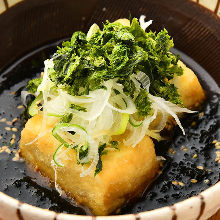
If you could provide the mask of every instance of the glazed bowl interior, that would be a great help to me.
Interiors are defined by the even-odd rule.
[[[119,18],[140,17],[141,14],[146,15],[146,20],[152,19],[153,23],[150,29],[157,32],[165,27],[174,40],[175,48],[182,52],[186,60],[189,59],[184,54],[188,55],[193,60],[200,64],[199,70],[194,64],[195,70],[204,72],[204,76],[199,79],[206,82],[206,70],[215,81],[210,91],[219,96],[219,90],[218,86],[220,82],[220,22],[219,18],[208,10],[191,1],[175,0],[138,0],[134,1],[126,0],[83,0],[79,1],[67,0],[29,0],[27,1],[22,1],[12,7],[8,7],[0,16],[0,47],[2,52],[0,55],[0,73],[1,71],[0,92],[1,92],[23,79],[22,72],[11,71],[17,60],[29,54],[33,51],[37,54],[38,48],[44,48],[45,45],[55,45],[62,39],[70,38],[73,32],[79,30],[87,32],[89,28],[94,22],[101,26],[105,20],[113,21]],[[46,57],[38,60],[43,68],[43,59],[46,59]],[[45,54],[51,54],[46,52]]]

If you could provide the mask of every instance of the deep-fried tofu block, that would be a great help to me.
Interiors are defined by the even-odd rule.
[[[183,69],[183,75],[179,76],[175,76],[173,79],[173,83],[175,86],[177,88],[182,100],[185,107],[191,109],[195,109],[203,103],[205,99],[206,98],[205,93],[197,77],[193,71],[187,67],[186,66],[183,62],[179,61],[178,63]]]
[[[205,93],[197,77],[193,71],[187,67],[186,66],[183,62],[179,61],[178,63],[183,69],[183,75],[179,76],[174,76],[173,80],[170,82],[174,84],[177,89],[184,106],[185,107],[192,110],[196,110],[204,101],[206,97]],[[172,116],[170,116],[167,121],[166,126],[165,128],[168,130],[172,129],[176,124],[176,123]],[[158,114],[155,120],[151,123],[150,128],[153,129],[157,126],[162,118],[162,114]],[[181,116],[181,114],[178,115]]]
[[[102,156],[103,166],[103,170],[98,175],[94,177],[94,170],[89,176],[83,177],[79,177],[83,167],[77,164],[76,158],[76,154],[74,150],[69,150],[67,159],[62,160],[64,167],[60,167],[56,169],[57,175],[57,184],[70,196],[74,198],[78,203],[89,207],[93,214],[98,215],[106,215],[111,213],[123,204],[129,199],[135,196],[144,189],[145,186],[151,182],[157,171],[158,165],[152,140],[147,136],[134,148],[121,145],[119,151],[109,152],[105,155]],[[52,157],[59,143],[51,134],[51,130],[35,142],[30,145],[24,145],[30,142],[39,134],[42,122],[42,116],[37,115],[28,121],[21,135],[21,139],[20,146],[21,154],[26,160],[28,162],[35,167],[44,175],[55,181],[55,172],[51,165]],[[51,129],[54,125],[47,125],[47,129]]]
[[[152,140],[147,136],[134,148],[125,146],[121,143],[120,151],[112,152],[102,156],[103,166],[103,170],[94,178],[94,169],[89,176],[83,177],[79,177],[82,170],[82,166],[77,164],[75,150],[68,151],[67,156],[62,161],[65,167],[60,167],[56,169],[57,178],[56,182],[68,195],[74,198],[78,203],[89,207],[93,214],[98,215],[108,215],[124,204],[128,200],[134,197],[146,187],[152,180],[157,173],[158,165]],[[49,131],[35,142],[29,145],[25,145],[37,137],[41,130],[42,120],[42,116],[38,115],[29,120],[22,132],[20,146],[21,154],[29,163],[35,167],[44,175],[55,181],[55,172],[51,164],[53,155],[60,143],[52,136],[51,130],[55,125],[52,123],[46,125]],[[175,76],[172,83],[177,87],[182,100],[185,107],[194,109],[200,105],[205,99],[205,94],[195,74],[180,61],[178,65],[182,66],[184,72],[182,76]],[[130,22],[126,19],[120,19],[115,21],[129,26]],[[154,128],[160,119],[159,115],[150,126]]]

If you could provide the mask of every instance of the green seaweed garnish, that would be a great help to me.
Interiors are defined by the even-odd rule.
[[[130,28],[119,23],[111,23],[107,21],[104,25],[103,30],[95,32],[87,41],[86,35],[81,32],[75,32],[70,41],[63,42],[62,47],[58,47],[57,52],[53,55],[54,69],[49,71],[50,79],[58,85],[65,85],[64,88],[70,95],[84,95],[96,89],[102,89],[101,85],[105,81],[116,78],[118,82],[124,86],[124,93],[133,98],[136,90],[134,83],[131,79],[131,75],[140,71],[144,72],[150,79],[150,85],[149,92],[153,95],[161,97],[175,104],[182,104],[180,97],[175,86],[168,81],[174,78],[174,74],[181,75],[183,71],[181,67],[177,64],[179,57],[169,52],[174,44],[166,29],[163,30],[156,34],[151,31],[147,33],[140,27],[138,20],[134,18],[131,23]],[[145,116],[150,114],[151,104],[148,98],[148,93],[141,90],[135,101],[136,106],[141,116]]]

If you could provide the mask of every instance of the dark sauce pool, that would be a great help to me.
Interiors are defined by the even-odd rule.
[[[121,209],[120,214],[136,213],[154,209],[170,205],[195,195],[215,184],[220,178],[220,164],[216,159],[216,152],[217,150],[212,142],[219,139],[219,96],[220,92],[218,86],[205,70],[191,59],[179,51],[173,50],[174,53],[179,53],[183,61],[195,71],[207,93],[208,98],[206,102],[199,112],[188,116],[181,121],[186,133],[184,137],[178,127],[174,129],[172,140],[156,143],[156,148],[157,154],[166,158],[163,168],[163,171],[143,194],[141,197],[131,202]],[[24,126],[25,122],[23,115],[24,108],[21,107],[21,100],[20,93],[24,88],[29,79],[36,77],[43,69],[43,61],[51,56],[55,51],[57,46],[61,41],[55,43],[41,48],[27,55],[11,66],[0,75],[0,146],[9,146],[11,153],[4,152],[0,153],[0,191],[21,201],[39,207],[52,210],[58,212],[85,215],[90,213],[87,209],[74,205],[74,202],[64,197],[60,197],[58,192],[53,189],[52,185],[47,179],[32,171],[26,166],[25,162],[12,161],[19,147],[20,133]],[[183,183],[182,185],[174,185],[175,181]],[[190,179],[195,179],[198,183],[192,183]],[[11,140],[15,137],[15,144]],[[11,123],[10,123],[15,117],[16,119]]]

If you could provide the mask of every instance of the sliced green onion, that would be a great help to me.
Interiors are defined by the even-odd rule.
[[[28,113],[32,116],[36,115],[37,113],[38,115],[39,107],[37,105],[40,103],[43,98],[43,96],[41,92],[35,99],[30,106],[28,110]],[[47,115],[50,116],[58,117],[62,117],[64,115],[54,114],[56,113],[51,113],[47,112]]]
[[[56,165],[60,167],[63,167],[64,165],[62,163],[58,162],[57,157],[56,159],[58,151],[63,147],[63,144],[61,144],[56,150],[54,154],[53,155],[53,159]]]
[[[68,149],[69,145],[58,133],[58,130],[69,131],[75,131],[75,128],[79,129],[86,133],[87,136],[87,131],[81,126],[77,124],[61,123],[60,123],[58,124],[53,128],[52,133],[55,138],[59,141],[66,147],[67,147]],[[86,145],[88,145],[88,142],[86,142]]]
[[[138,127],[142,125],[143,123],[143,121],[139,122],[139,123],[133,119],[132,120],[132,116],[130,116],[129,119],[129,123],[134,127]]]
[[[129,114],[127,113],[122,113],[121,116],[121,120],[120,125],[117,131],[114,131],[116,132],[112,135],[119,135],[124,133],[127,127],[127,126],[129,119]]]
[[[39,107],[37,105],[40,103],[43,97],[42,93],[40,93],[35,99],[30,106],[28,110],[28,113],[32,116],[36,115],[37,113],[38,115]]]
[[[47,112],[48,117],[49,116],[58,117],[62,117],[64,115],[54,114],[56,113],[51,113]]]

